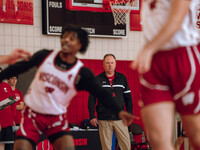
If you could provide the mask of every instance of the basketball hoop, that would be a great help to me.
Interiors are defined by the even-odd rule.
[[[115,25],[120,24],[124,25],[124,23],[125,25],[127,21],[131,10],[132,8],[137,6],[137,0],[110,0],[110,5],[113,15],[114,19],[114,23]]]

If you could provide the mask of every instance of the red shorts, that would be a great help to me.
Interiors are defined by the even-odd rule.
[[[17,131],[16,136],[24,137],[31,140],[36,143],[37,143],[39,139],[42,134],[45,134],[47,138],[50,136],[60,132],[67,131],[69,131],[68,122],[66,116],[66,114],[58,115],[46,115],[37,113],[32,110],[28,107],[26,107],[25,111],[22,116],[22,119],[19,130]]]
[[[183,47],[168,51],[161,51],[155,54],[153,58],[152,63],[151,70],[145,74],[140,78],[141,88],[141,97],[143,106],[159,102],[168,101],[172,101],[175,103],[176,109],[180,114],[196,114],[200,112],[200,50],[199,46],[192,46],[190,47]]]

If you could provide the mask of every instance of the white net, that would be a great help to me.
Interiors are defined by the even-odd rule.
[[[137,6],[137,0],[110,0],[110,5],[113,15],[114,19],[114,23],[115,25],[120,24],[124,25],[125,24],[126,24],[131,10],[132,8]]]

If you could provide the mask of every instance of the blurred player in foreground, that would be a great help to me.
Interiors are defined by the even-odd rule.
[[[175,110],[179,112],[182,118],[184,129],[191,143],[196,150],[200,149],[200,90],[200,52],[198,44],[200,35],[195,25],[196,21],[196,12],[198,5],[198,0],[145,0],[142,4],[142,20],[144,36],[146,43],[136,60],[132,64],[132,68],[137,70],[141,74],[140,81],[142,86],[141,93],[141,115],[153,150],[172,150],[174,149],[172,141],[172,134],[174,123],[174,114]]]

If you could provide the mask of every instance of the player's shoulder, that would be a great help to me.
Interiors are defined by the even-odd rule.
[[[88,78],[95,77],[93,72],[92,72],[90,68],[83,66],[80,70],[80,74],[83,78],[83,76]]]
[[[46,54],[47,55],[52,52],[53,52],[53,50],[45,49],[40,49],[42,50],[38,50],[35,54],[35,55],[39,55],[44,54],[45,55]]]
[[[5,91],[5,89],[9,89],[9,91],[12,91],[11,86],[6,82],[2,81],[0,84],[0,87],[4,89]]]
[[[7,82],[2,81],[4,82],[1,82],[1,86],[11,87],[10,86]]]
[[[42,60],[48,56],[52,51],[53,53],[53,50],[43,49],[41,50],[40,50],[34,53],[32,57],[33,60],[36,61]]]
[[[93,73],[90,68],[83,66],[80,71],[86,73],[92,73],[93,75]]]

